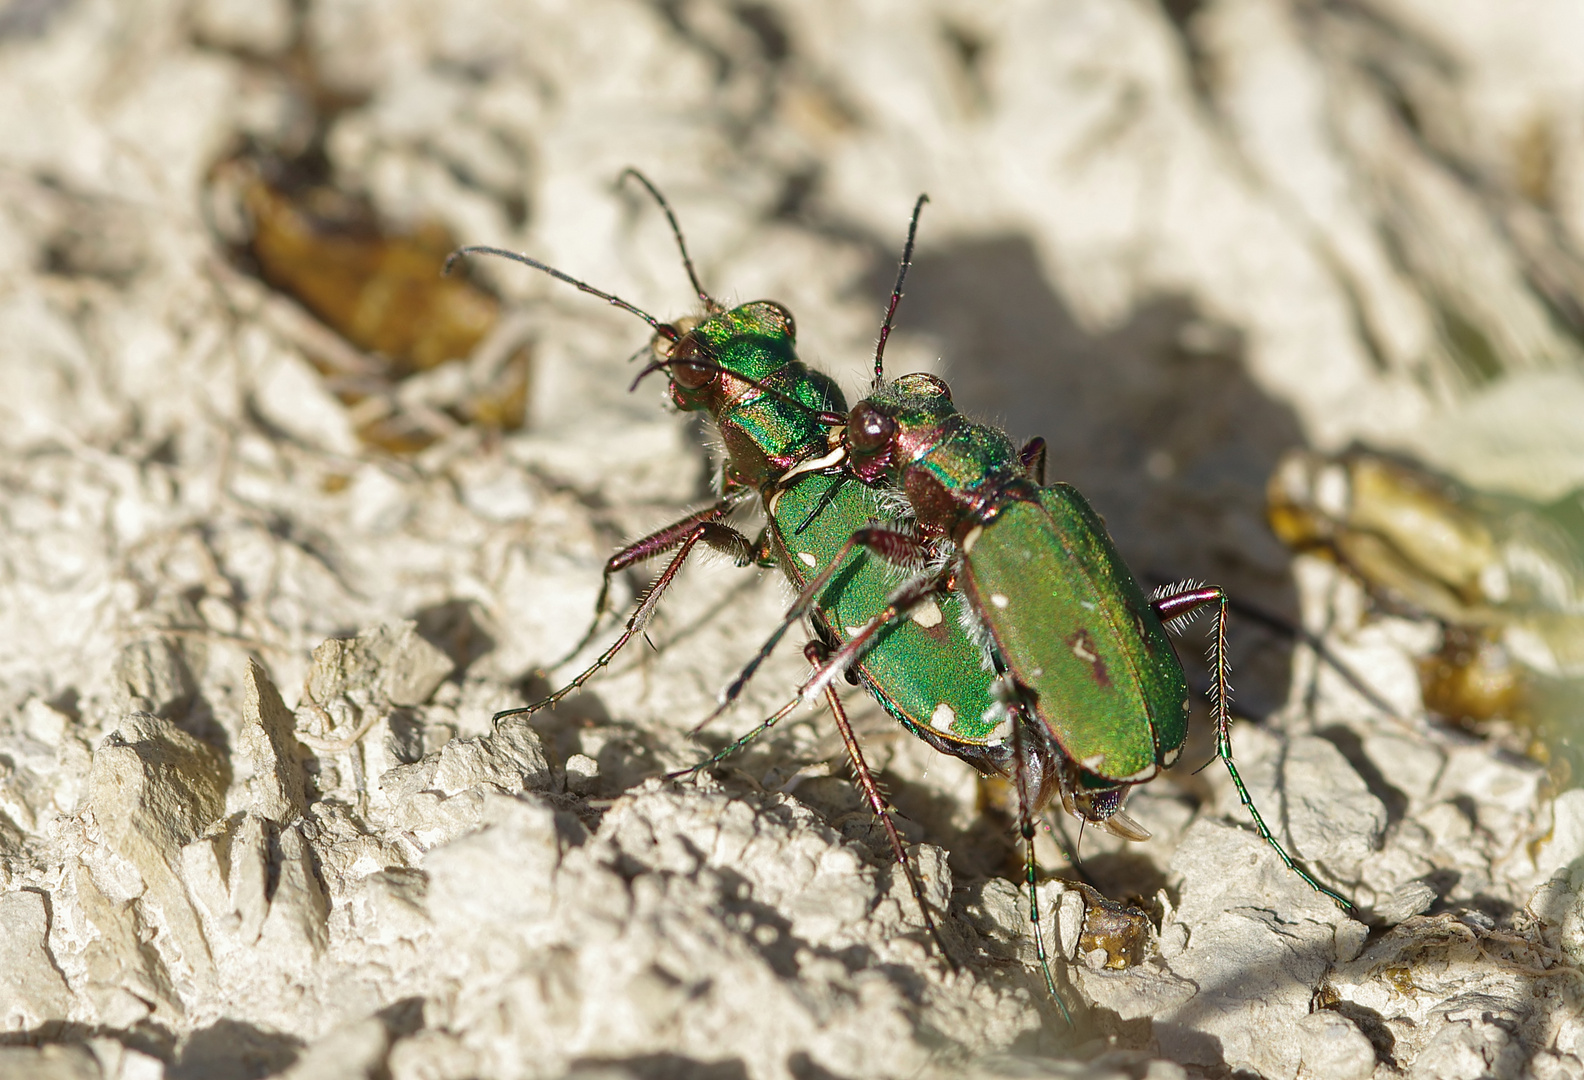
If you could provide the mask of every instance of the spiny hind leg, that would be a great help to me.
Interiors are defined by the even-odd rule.
[[[1014,785],[1018,798],[1018,826],[1024,849],[1024,881],[1029,897],[1029,915],[1036,947],[1036,954],[1048,992],[1059,1008],[1069,1028],[1073,1026],[1071,1014],[1056,987],[1045,945],[1038,899],[1039,874],[1035,851],[1035,816],[1041,807],[1041,801],[1050,797],[1045,780],[1046,769],[1032,767],[1037,760],[1029,743],[1032,729],[1026,726],[1029,722],[1027,712],[1019,702],[1006,705],[1013,713],[1011,734],[1014,756]]]
[[[1228,771],[1241,801],[1249,813],[1259,834],[1281,859],[1284,865],[1316,891],[1330,899],[1345,911],[1352,911],[1352,904],[1338,893],[1321,884],[1289,855],[1266,824],[1234,762],[1230,736],[1230,667],[1227,651],[1228,596],[1220,586],[1201,586],[1190,583],[1161,590],[1151,603],[1157,614],[1169,628],[1183,626],[1204,608],[1214,605],[1216,619],[1211,646],[1212,685],[1211,694],[1216,736],[1216,752]]]

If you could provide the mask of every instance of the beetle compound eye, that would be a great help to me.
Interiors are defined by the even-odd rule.
[[[777,301],[769,300],[759,300],[749,305],[755,316],[766,324],[766,329],[774,333],[784,334],[789,340],[795,340],[796,336],[795,320],[789,309]]]
[[[849,419],[847,430],[848,447],[861,454],[872,454],[884,449],[896,434],[896,420],[865,404],[860,404],[853,411]]]
[[[719,373],[717,367],[707,359],[695,336],[690,334],[683,337],[672,350],[668,366],[672,381],[686,390],[699,390],[713,382]]]
[[[926,373],[913,373],[897,378],[893,384],[896,389],[917,395],[942,398],[947,402],[952,401],[950,389],[944,381],[934,375]]]

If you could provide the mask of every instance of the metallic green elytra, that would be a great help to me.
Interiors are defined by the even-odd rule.
[[[1037,722],[1037,735],[1055,742],[1058,775],[1042,787],[1039,802],[1057,793],[1077,815],[1131,838],[1147,834],[1120,810],[1127,787],[1147,781],[1176,759],[1187,733],[1186,677],[1159,616],[1117,552],[1103,524],[1081,495],[1068,485],[1040,488],[1005,433],[957,413],[946,384],[933,376],[915,373],[882,385],[850,412],[846,436],[851,471],[866,482],[895,484],[915,508],[920,535],[955,545],[955,580],[987,645],[1008,676],[1002,697],[1015,697]]]
[[[1037,710],[1066,756],[1076,763],[1086,786],[1145,783],[1177,759],[1187,732],[1187,683],[1163,624],[1117,552],[1098,517],[1074,487],[1062,483],[1038,491],[1038,502],[1010,498],[987,524],[973,526],[962,539],[962,571],[958,582],[1008,667],[1031,694]]]
[[[1128,839],[1150,835],[1121,808],[1128,792],[1177,760],[1186,736],[1188,709],[1186,678],[1164,626],[1209,605],[1216,608],[1213,697],[1217,750],[1260,834],[1290,869],[1346,910],[1348,902],[1296,865],[1267,827],[1233,763],[1230,740],[1229,677],[1225,641],[1228,599],[1220,587],[1187,585],[1146,597],[1117,551],[1102,522],[1081,495],[1068,485],[1043,486],[1043,444],[1037,440],[1018,452],[1003,433],[957,414],[946,383],[930,375],[909,375],[885,384],[877,362],[875,390],[850,411],[844,437],[851,473],[868,483],[892,485],[906,497],[917,517],[908,537],[868,531],[862,544],[875,553],[904,553],[915,544],[914,561],[945,566],[920,576],[908,597],[931,596],[955,585],[1004,680],[997,693],[1013,716],[1013,761],[1025,837],[1032,837],[1031,815],[1058,794],[1068,812]],[[810,684],[816,688],[833,673],[826,669]]]
[[[983,653],[963,631],[962,596],[952,593],[920,602],[905,618],[883,627],[854,666],[863,682],[889,713],[913,733],[950,753],[971,744],[997,746],[1006,740],[1004,712],[990,694],[995,675],[983,663]],[[768,506],[778,561],[799,592],[841,555],[847,538],[871,522],[888,518],[876,491],[831,474],[811,473],[797,477],[770,497]],[[882,609],[898,582],[895,569],[861,549],[847,552],[843,564],[819,596],[812,616],[827,628],[833,641],[845,643]]]
[[[1059,1003],[1039,928],[1033,817],[1059,795],[1067,812],[1127,839],[1142,840],[1150,834],[1122,810],[1127,792],[1176,761],[1185,740],[1189,713],[1186,677],[1165,629],[1209,605],[1217,608],[1213,689],[1217,750],[1260,834],[1292,871],[1345,909],[1350,905],[1293,862],[1263,821],[1232,760],[1225,639],[1228,598],[1218,586],[1181,585],[1146,598],[1089,503],[1070,485],[1043,486],[1044,442],[1037,439],[1017,449],[1005,433],[958,414],[945,382],[924,373],[884,381],[883,354],[910,257],[923,196],[919,199],[877,349],[872,395],[848,412],[835,451],[784,473],[782,486],[810,469],[846,464],[830,481],[840,494],[850,478],[902,495],[914,514],[902,525],[880,513],[862,522],[826,512],[825,495],[813,508],[830,555],[807,553],[807,574],[797,568],[800,527],[785,505],[786,494],[767,495],[778,558],[801,592],[781,627],[728,690],[728,702],[789,626],[807,612],[817,624],[844,613],[841,597],[830,594],[851,557],[860,552],[915,571],[877,603],[881,581],[864,586],[856,613],[873,612],[863,624],[836,618],[836,647],[799,691],[806,701],[826,692],[845,671],[869,669],[865,678],[909,730],[988,774],[1007,776],[1016,787],[1036,952],[1053,998]],[[938,628],[951,620],[972,633],[996,676],[990,692],[996,703],[975,723],[958,712],[926,728],[919,720],[931,700],[947,700],[950,679],[930,680],[925,656],[895,651],[906,667],[896,676],[875,667],[873,655],[916,627]],[[885,689],[905,688],[925,693],[897,707]],[[951,656],[960,660],[973,654],[953,647]]]
[[[833,450],[829,417],[845,413],[843,396],[831,380],[794,358],[794,322],[780,305],[762,300],[707,319],[664,348],[672,399],[682,409],[707,411],[715,422],[726,450],[723,494],[742,487],[760,493],[767,518],[764,557],[781,568],[799,594],[823,573],[831,578],[814,597],[808,614],[829,646],[839,650],[884,609],[900,578],[888,563],[845,543],[854,532],[875,521],[896,522],[875,490],[844,475],[840,445]],[[896,720],[943,751],[979,757],[979,747],[996,745],[1005,731],[1001,710],[990,693],[994,678],[982,651],[963,629],[959,597],[948,596],[884,626],[849,668]],[[728,703],[752,673],[752,667],[727,692]]]

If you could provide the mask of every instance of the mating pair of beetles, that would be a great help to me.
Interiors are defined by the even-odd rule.
[[[910,734],[990,775],[1006,777],[1016,789],[1036,950],[1048,989],[1061,1007],[1039,929],[1033,842],[1035,817],[1056,798],[1075,817],[1133,841],[1150,834],[1123,810],[1127,792],[1176,762],[1185,740],[1188,716],[1187,680],[1167,633],[1207,607],[1215,612],[1212,700],[1217,750],[1261,836],[1302,880],[1346,909],[1347,902],[1294,863],[1265,825],[1230,755],[1225,592],[1218,586],[1179,585],[1146,595],[1120,557],[1100,518],[1071,485],[1044,483],[1044,440],[1017,447],[1005,433],[957,413],[945,382],[924,373],[885,380],[883,361],[926,197],[919,197],[877,345],[870,395],[849,410],[835,382],[796,359],[794,316],[781,304],[763,299],[725,310],[700,284],[672,209],[647,177],[626,171],[649,191],[667,217],[703,313],[670,324],[535,259],[494,248],[464,247],[450,257],[483,252],[523,262],[644,319],[655,331],[653,358],[635,380],[662,371],[681,410],[707,412],[719,429],[725,456],[718,501],[620,550],[607,562],[594,625],[604,610],[611,576],[668,552],[671,560],[640,598],[621,635],[593,664],[548,698],[502,716],[550,707],[594,676],[643,627],[692,550],[702,542],[739,562],[778,566],[798,594],[779,627],[726,690],[710,720],[728,708],[786,631],[807,616],[816,634],[805,651],[815,671],[780,711],[690,773],[728,755],[806,702],[825,698],[843,738],[858,782],[886,832],[939,949],[951,963],[886,806],[834,689],[838,678],[852,674]],[[767,528],[753,541],[724,522],[739,503],[761,499]]]

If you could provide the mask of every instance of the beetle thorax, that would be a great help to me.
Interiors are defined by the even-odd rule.
[[[922,533],[957,539],[995,512],[1006,485],[1018,475],[1009,469],[1017,460],[1013,447],[1000,431],[974,422],[956,412],[945,386],[932,376],[912,374],[887,385],[852,410],[846,433],[853,471],[868,483],[888,482],[900,490],[912,506]]]

